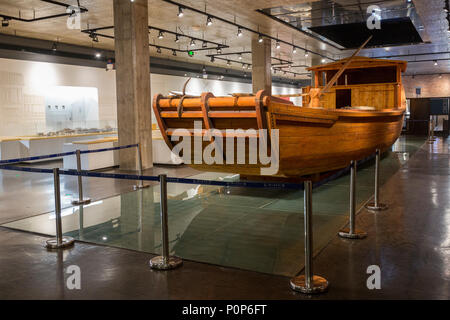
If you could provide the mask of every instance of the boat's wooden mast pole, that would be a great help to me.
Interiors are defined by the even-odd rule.
[[[320,95],[327,92],[334,84],[346,69],[352,61],[355,56],[363,49],[372,38],[372,34],[353,54],[340,69],[332,78],[321,91]]]

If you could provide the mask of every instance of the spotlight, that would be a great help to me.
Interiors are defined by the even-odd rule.
[[[239,26],[238,29],[237,36],[240,37],[243,35],[242,30]]]
[[[177,54],[176,50],[172,50],[172,54],[173,56],[177,56]]]
[[[238,59],[241,60],[242,60],[243,56],[242,58],[242,54],[239,54]]]
[[[202,46],[202,48],[207,48],[208,45],[206,41],[203,41]]]
[[[184,14],[183,11],[182,7],[179,7],[179,10],[177,15],[179,18],[183,17]]]
[[[195,40],[193,39],[191,39],[190,44],[190,46],[193,46],[191,47],[195,46]]]
[[[2,23],[2,27],[8,27],[9,25],[9,20],[11,20],[7,18],[3,18]]]
[[[161,54],[162,51],[160,47],[157,47],[157,53],[160,54]]]
[[[245,69],[246,68],[246,64],[242,64],[242,68]]]
[[[321,61],[323,63],[327,62],[325,61],[327,60],[323,58]]]
[[[277,39],[276,45],[276,49],[280,49],[280,43]]]
[[[101,57],[101,53],[97,52],[95,55],[96,58],[100,58]]]
[[[227,65],[230,66],[231,66],[231,61],[229,60],[227,60]]]
[[[177,34],[175,38],[175,42],[178,43],[180,40],[178,34]]]
[[[57,45],[55,41],[52,46],[52,50],[55,51],[57,50]]]
[[[263,42],[263,38],[262,35],[259,35],[258,40],[259,43],[262,43]]]
[[[99,40],[97,34],[94,33],[90,33],[89,36],[92,40],[94,42],[99,42]]]
[[[439,65],[438,64],[437,60],[435,60],[434,63],[435,66]]]
[[[294,45],[293,49],[292,53],[293,51],[293,54],[295,54],[297,53],[297,49]]]
[[[163,39],[164,38],[164,34],[163,31],[159,31],[158,38],[159,39]]]
[[[441,75],[440,73],[439,78],[442,78],[442,74]]]
[[[309,55],[309,53],[306,49],[305,51],[305,57],[308,57]]]
[[[213,24],[212,19],[210,16],[208,16],[206,24],[207,26],[211,26]]]
[[[215,62],[215,57],[213,56],[212,55],[210,60],[212,64],[213,63]]]
[[[217,54],[222,54],[222,50],[219,46],[217,49]]]

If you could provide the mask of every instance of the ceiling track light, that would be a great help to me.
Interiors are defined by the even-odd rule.
[[[308,57],[309,55],[309,53],[306,49],[305,51],[305,57]]]
[[[434,60],[434,65],[437,66],[438,64],[437,60]]]
[[[191,47],[195,46],[195,40],[191,38],[190,45]]]
[[[263,36],[260,34],[258,37],[258,42],[261,43],[263,42]]]
[[[281,46],[279,41],[277,40],[276,44],[276,48],[277,50],[280,49]]]
[[[177,15],[179,18],[183,17],[184,13],[183,12],[183,8],[181,7],[179,7],[179,10]]]
[[[297,49],[294,45],[293,49],[292,53],[293,51],[293,54],[295,54],[297,53]]]
[[[172,54],[173,56],[177,56],[177,54],[176,50],[172,50]]]
[[[237,36],[240,37],[243,35],[241,27],[238,27]]]
[[[164,34],[163,31],[159,31],[158,38],[159,39],[163,39],[164,38]]]
[[[217,50],[217,54],[222,54],[222,51],[221,47],[218,47]]]
[[[242,54],[239,54],[238,59],[241,60],[243,59]]]
[[[212,64],[213,63],[215,62],[215,57],[213,56],[212,55],[210,60]]]
[[[227,65],[230,66],[231,66],[231,61],[229,60],[227,60]]]
[[[2,23],[2,27],[8,27],[9,25],[9,23],[10,19],[8,18],[3,18]]]
[[[180,40],[178,34],[176,34],[175,39],[175,43],[178,43]]]
[[[202,48],[207,48],[208,44],[206,41],[203,41],[202,46]]]
[[[52,51],[57,51],[57,44],[55,41],[52,46]]]
[[[207,20],[206,25],[209,26],[211,26],[213,24],[212,19],[209,15],[207,18]]]
[[[162,51],[160,47],[157,47],[157,53],[160,54],[162,53]]]

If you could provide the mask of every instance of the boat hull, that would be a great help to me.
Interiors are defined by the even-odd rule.
[[[405,109],[387,109],[372,111],[353,109],[334,109],[299,107],[279,100],[273,97],[240,98],[231,103],[225,98],[216,98],[203,95],[200,102],[196,100],[164,100],[160,97],[155,97],[154,108],[161,130],[168,146],[172,149],[186,137],[194,141],[196,136],[199,141],[190,144],[190,157],[182,152],[185,162],[195,169],[206,171],[232,173],[247,176],[272,176],[276,178],[307,178],[313,175],[319,175],[347,167],[352,160],[359,160],[371,155],[378,149],[385,151],[397,140],[401,132]],[[242,129],[246,130],[255,128],[254,132],[259,133],[256,144],[251,145],[249,138],[245,139],[245,149],[238,149],[238,136],[225,134],[227,129]],[[279,161],[262,162],[258,150],[262,145],[275,151]],[[206,138],[207,133],[204,129],[216,129],[225,135],[219,144],[217,138]],[[223,161],[205,161],[204,155],[208,153],[214,157],[218,151],[222,156]],[[195,133],[193,122],[203,118],[203,129]],[[184,129],[187,136],[174,139],[174,129]],[[184,108],[182,115],[178,116],[174,107],[183,104]],[[265,140],[260,132],[266,128],[269,136]],[[243,106],[253,108],[257,111],[242,111]],[[229,152],[231,148],[228,142],[231,138],[235,143],[231,144],[233,152]],[[253,161],[256,154],[257,162]],[[178,150],[174,153],[181,155]],[[218,148],[211,148],[212,144]]]

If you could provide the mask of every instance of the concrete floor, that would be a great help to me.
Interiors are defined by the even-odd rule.
[[[390,205],[389,210],[379,213],[374,213],[364,210],[357,217],[358,228],[369,232],[365,240],[343,240],[336,236],[314,259],[315,273],[325,277],[331,282],[328,293],[312,297],[316,299],[450,299],[450,260],[449,153],[448,141],[440,139],[432,146],[425,144],[382,188],[382,199]],[[168,272],[151,271],[146,264],[153,255],[139,252],[77,242],[71,250],[51,252],[41,246],[45,238],[0,227],[0,299],[312,299],[307,296],[291,291],[288,286],[289,278],[187,261],[182,268]],[[81,290],[68,290],[65,285],[65,268],[71,265],[78,265],[81,269]],[[367,290],[366,281],[369,276],[366,272],[369,265],[378,265],[381,269],[381,290]]]

